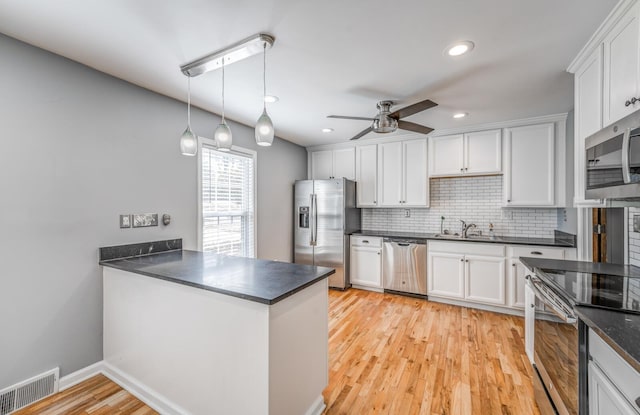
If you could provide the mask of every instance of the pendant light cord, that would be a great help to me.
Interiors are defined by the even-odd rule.
[[[264,48],[263,55],[263,108],[266,112],[266,60],[266,48],[267,44],[268,43],[264,42],[263,47]]]
[[[224,58],[223,56],[222,67],[222,122],[224,125],[225,119],[225,69]]]
[[[191,103],[190,90],[190,81],[191,77],[189,75],[188,78],[188,125],[189,129],[191,129],[190,124],[190,107]]]

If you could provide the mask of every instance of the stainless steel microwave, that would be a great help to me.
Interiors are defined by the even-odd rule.
[[[586,139],[585,145],[586,153],[586,199],[598,199],[640,201],[640,111],[636,111],[619,121],[604,128]]]

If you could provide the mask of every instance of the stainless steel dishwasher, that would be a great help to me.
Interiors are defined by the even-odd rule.
[[[383,249],[383,288],[387,291],[393,291],[420,295],[424,297],[427,293],[426,268],[426,240],[398,238],[384,238]]]

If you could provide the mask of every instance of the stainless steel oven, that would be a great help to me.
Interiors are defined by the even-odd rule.
[[[573,312],[571,305],[535,275],[527,277],[527,283],[532,289],[536,295],[535,310],[534,335],[534,366],[535,370],[534,387],[536,401],[542,414],[574,415],[579,413],[579,340],[578,321]]]
[[[585,145],[586,151],[586,189],[585,194],[587,199],[636,200],[640,199],[640,111],[636,111],[617,122],[603,129],[586,139]]]

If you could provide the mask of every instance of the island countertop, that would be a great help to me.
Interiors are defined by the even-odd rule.
[[[333,274],[335,270],[330,268],[240,257],[226,256],[208,252],[175,249],[146,255],[147,250],[143,250],[141,255],[110,259],[101,259],[100,265],[194,287],[265,304],[271,305]]]

